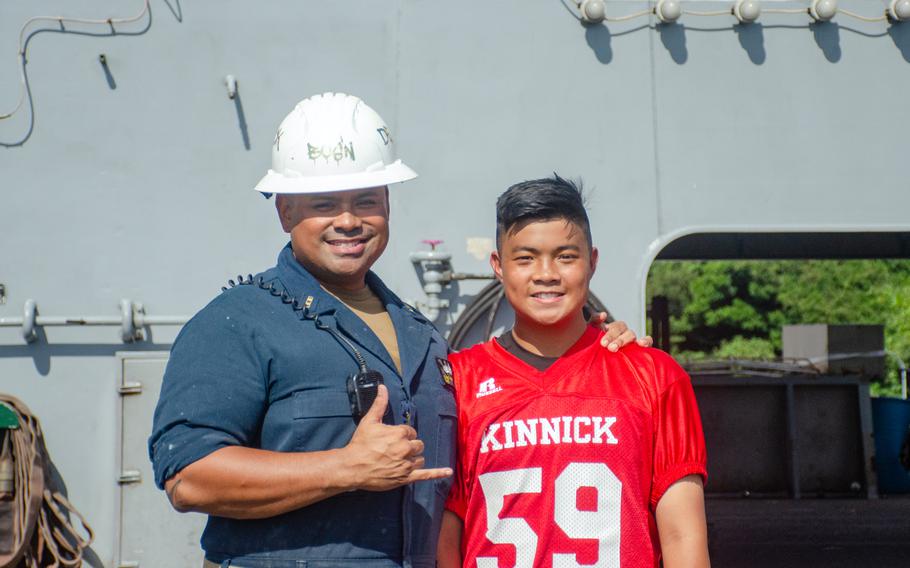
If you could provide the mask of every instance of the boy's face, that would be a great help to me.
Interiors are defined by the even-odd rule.
[[[571,318],[583,318],[582,309],[587,299],[590,280],[596,267],[598,253],[596,248],[590,249],[582,229],[563,218],[518,225],[500,236],[500,249],[491,253],[491,265],[498,279],[502,282],[507,299],[515,310],[517,323],[548,326],[568,323]]]

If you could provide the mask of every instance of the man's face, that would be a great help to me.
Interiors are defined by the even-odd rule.
[[[571,323],[575,317],[583,319],[582,309],[587,299],[590,280],[595,270],[597,259],[597,249],[592,249],[588,244],[583,231],[578,226],[563,219],[555,219],[516,226],[519,230],[513,230],[501,235],[500,249],[491,254],[491,266],[503,285],[506,296],[516,313],[516,323],[537,326],[557,326]]]
[[[314,276],[323,283],[353,290],[362,289],[365,284],[364,276],[382,253],[387,245],[389,233],[388,223],[389,215],[387,188],[383,187],[314,194],[287,194],[278,196],[276,204],[283,229],[290,234],[295,257]]]

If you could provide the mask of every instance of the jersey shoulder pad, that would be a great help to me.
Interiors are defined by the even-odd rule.
[[[658,393],[663,391],[676,381],[684,378],[688,380],[688,374],[671,355],[657,348],[633,345],[622,348],[619,352],[636,368],[642,380],[651,385]]]

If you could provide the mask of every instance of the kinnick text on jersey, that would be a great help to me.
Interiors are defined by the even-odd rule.
[[[557,444],[617,444],[618,440],[609,429],[617,422],[617,417],[587,416],[561,416],[563,417],[519,419],[490,424],[483,436],[481,443],[480,453],[530,446]]]

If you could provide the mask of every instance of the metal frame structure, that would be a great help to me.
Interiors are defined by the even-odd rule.
[[[847,436],[858,435],[859,439],[861,469],[863,476],[861,489],[867,498],[878,498],[877,482],[873,465],[874,445],[869,384],[867,380],[855,375],[838,376],[809,374],[789,374],[774,376],[764,371],[757,374],[746,373],[738,375],[718,370],[715,375],[695,370],[692,374],[693,385],[697,393],[705,387],[748,390],[757,387],[768,387],[784,390],[784,409],[780,409],[785,417],[785,444],[778,455],[764,457],[771,460],[784,459],[786,463],[788,485],[786,489],[791,497],[796,499],[805,498],[803,468],[805,462],[799,451],[801,436],[800,423],[804,424],[813,418],[798,415],[796,390],[829,387],[845,389],[856,396],[856,421],[852,424],[845,424],[841,433]],[[730,447],[734,447],[733,451],[748,447],[748,442],[743,440],[729,440]],[[735,495],[741,496],[745,494],[760,496],[760,493],[744,491]],[[743,409],[727,408],[724,412],[737,412]],[[744,396],[743,404],[752,404],[748,396]],[[841,493],[850,495],[850,490],[845,487]],[[705,405],[705,397],[701,396],[700,405]],[[709,467],[711,458],[711,446],[709,445]],[[773,416],[773,412],[768,412],[768,416]]]

